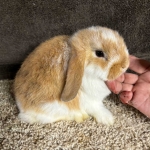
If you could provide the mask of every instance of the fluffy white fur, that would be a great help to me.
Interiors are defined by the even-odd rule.
[[[96,118],[97,122],[100,122],[106,124],[113,124],[114,120],[113,116],[112,115],[109,110],[107,110],[103,104],[103,100],[110,94],[110,90],[107,87],[105,83],[102,79],[103,78],[104,78],[107,73],[105,75],[105,72],[102,73],[101,69],[95,66],[95,70],[93,71],[94,66],[92,65],[90,65],[86,67],[84,75],[82,81],[81,91],[80,104],[81,110],[83,110],[88,114]]]
[[[47,103],[43,105],[41,105],[41,109],[43,112],[44,113],[39,113],[32,111],[34,110],[29,110],[25,112],[21,110],[19,116],[19,118],[23,121],[30,123],[36,123],[34,122],[45,123],[50,123],[62,120],[74,120],[78,122],[82,122],[84,119],[88,118],[88,114],[83,110],[78,111],[74,110],[69,110],[69,109],[65,104],[61,104],[57,102],[59,101],[56,101],[52,103]],[[22,108],[19,106],[18,104],[18,108]]]
[[[98,27],[92,26],[94,27],[89,27],[89,29],[95,32],[95,35],[99,33],[96,31],[102,30],[102,37],[107,40],[108,39],[112,41],[117,42],[117,39],[114,34],[112,30],[103,28],[104,27]],[[98,41],[97,43],[99,43]],[[99,35],[98,36],[99,38]],[[94,37],[95,37],[95,36],[94,35]]]

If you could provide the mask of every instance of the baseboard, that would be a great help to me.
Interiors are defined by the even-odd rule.
[[[16,73],[20,67],[20,64],[7,64],[3,65],[0,65],[0,80],[5,79],[14,79],[14,78],[16,74]]]

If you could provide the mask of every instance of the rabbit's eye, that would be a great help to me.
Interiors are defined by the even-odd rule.
[[[104,57],[104,55],[103,51],[99,50],[96,50],[95,53],[97,57]]]

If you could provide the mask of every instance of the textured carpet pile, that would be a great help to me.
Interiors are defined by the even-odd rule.
[[[114,114],[115,118],[115,122],[113,126],[106,126],[98,123],[92,118],[88,119],[82,123],[77,123],[73,121],[62,121],[50,124],[43,125],[37,124],[29,124],[21,122],[17,117],[18,111],[14,100],[11,94],[11,86],[13,81],[7,80],[2,80],[0,83],[0,149],[5,150],[56,150],[79,150],[77,149],[84,150],[139,150],[150,150],[150,119],[149,119],[133,108],[122,104],[115,95],[111,95],[105,102],[106,107]]]

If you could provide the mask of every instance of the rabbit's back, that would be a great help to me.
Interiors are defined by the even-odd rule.
[[[14,89],[15,97],[17,101],[20,101],[24,108],[33,106],[34,105],[39,105],[39,103],[43,103],[47,101],[51,101],[55,99],[59,99],[62,89],[64,85],[66,71],[70,53],[70,50],[68,46],[68,36],[58,36],[43,43],[39,46],[26,58],[16,76],[14,83]]]

